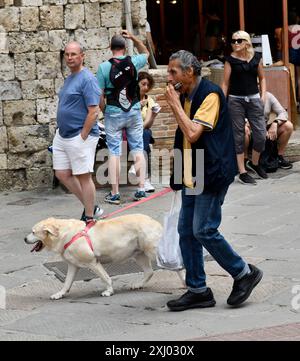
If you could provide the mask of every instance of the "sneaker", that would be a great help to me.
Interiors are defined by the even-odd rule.
[[[145,179],[145,185],[144,183],[145,191],[145,192],[150,193],[155,191],[155,189],[151,183],[150,183],[149,179]]]
[[[249,166],[248,168],[248,164],[249,160],[247,159],[245,159],[244,164],[246,171],[252,171],[252,170]]]
[[[263,276],[263,272],[259,269],[253,265],[249,264],[249,269],[250,267],[251,272],[243,277],[243,278],[239,280],[235,280],[234,282],[232,291],[227,301],[228,304],[232,306],[237,306],[246,301],[250,295],[253,290],[261,280]]]
[[[278,155],[278,160],[279,168],[284,169],[291,169],[293,167],[292,163],[285,159],[282,155]]]
[[[100,208],[97,204],[94,208],[94,219],[99,219],[102,215],[104,213],[104,209]]]
[[[214,307],[216,303],[212,292],[210,288],[206,288],[208,289],[204,292],[199,294],[189,291],[188,291],[182,295],[179,299],[169,301],[167,304],[168,308],[172,311],[183,311],[187,309],[197,308],[201,308]]]
[[[240,183],[244,184],[253,185],[257,185],[257,183],[253,177],[246,172],[247,173],[244,173],[240,174],[238,179]]]
[[[93,215],[94,219],[97,219],[101,217],[101,216],[104,212],[104,210],[97,205],[95,205],[94,209],[94,213]],[[84,209],[80,220],[86,221],[85,220],[86,218],[85,213],[85,209]]]
[[[251,162],[253,161],[248,161],[247,164],[247,169],[249,169],[255,173],[259,178],[264,179],[268,179],[268,175],[267,174],[260,165],[255,165]]]
[[[120,204],[120,194],[118,193],[117,192],[114,196],[111,192],[105,196],[104,201],[111,204],[116,204],[116,205]]]
[[[147,197],[145,191],[136,191],[134,195],[134,201],[138,201],[142,199]]]

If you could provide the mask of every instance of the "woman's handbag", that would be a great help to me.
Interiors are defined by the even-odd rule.
[[[164,224],[163,233],[158,245],[157,260],[157,265],[162,268],[174,271],[180,270],[184,268],[181,252],[179,244],[179,236],[177,228],[178,224],[179,215],[181,207],[181,191],[174,192],[171,208],[169,212],[165,214],[164,220]]]

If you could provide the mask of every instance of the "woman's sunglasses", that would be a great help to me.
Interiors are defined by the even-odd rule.
[[[239,39],[241,38],[237,39],[231,39],[231,44],[240,44],[244,41],[246,40],[244,39]]]

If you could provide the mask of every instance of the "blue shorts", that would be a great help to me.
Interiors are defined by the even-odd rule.
[[[128,143],[131,152],[143,152],[143,123],[141,113],[141,111],[132,109],[128,112],[121,111],[118,113],[105,113],[105,127],[107,144],[109,151],[111,155],[120,156],[122,153],[122,146],[123,136],[122,132],[125,128]]]

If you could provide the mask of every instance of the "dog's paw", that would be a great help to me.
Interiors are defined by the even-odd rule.
[[[105,297],[109,297],[109,296],[113,295],[113,290],[112,289],[108,289],[104,291],[101,293],[101,296]]]
[[[63,298],[64,297],[64,293],[60,292],[59,292],[55,294],[50,297],[52,301],[53,300],[58,300]]]

